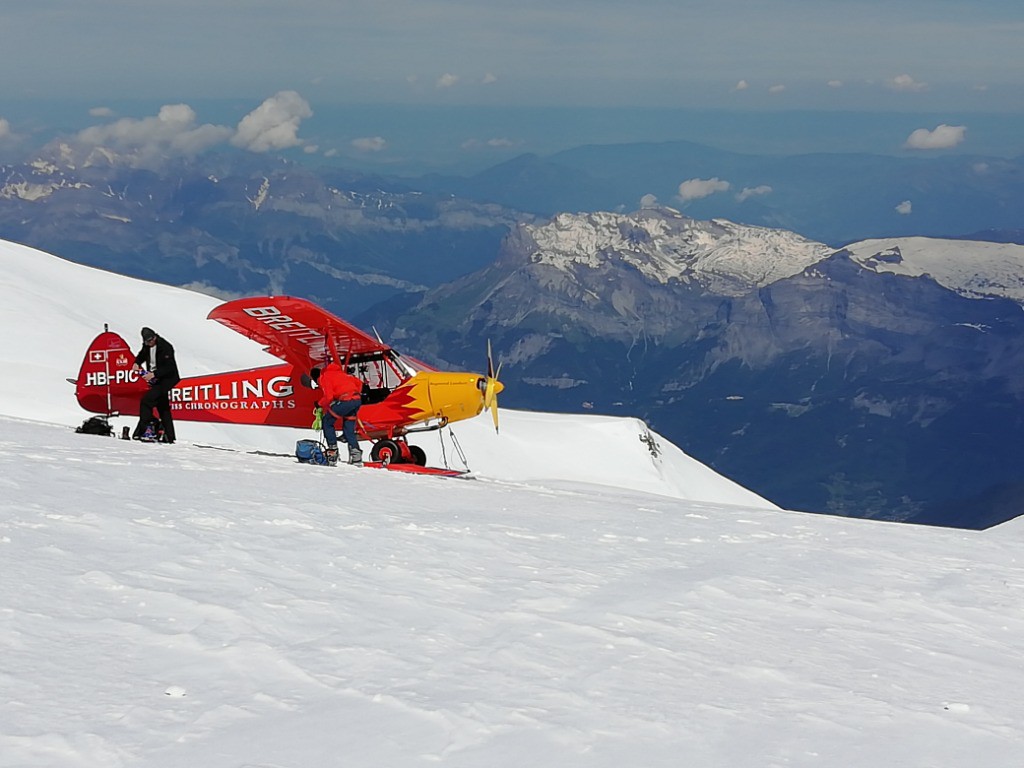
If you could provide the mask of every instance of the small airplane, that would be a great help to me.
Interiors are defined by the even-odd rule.
[[[495,371],[488,343],[486,375],[439,371],[417,361],[406,359],[379,338],[372,337],[306,299],[285,296],[241,298],[216,306],[208,317],[264,346],[265,351],[284,361],[276,365],[183,378],[170,394],[174,420],[310,428],[319,394],[315,383],[321,370],[333,360],[363,381],[363,404],[356,417],[359,440],[372,441],[370,460],[384,464],[426,465],[426,455],[420,447],[407,444],[407,434],[440,429],[490,409],[496,430],[498,426],[497,396],[504,388]],[[108,415],[136,415],[147,384],[131,367],[136,356],[123,338],[106,328],[88,347],[75,383],[77,400],[85,411]]]

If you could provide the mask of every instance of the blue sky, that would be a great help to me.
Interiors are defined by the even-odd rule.
[[[1024,111],[1024,4],[1016,0],[908,0],[899,4],[872,0],[632,0],[518,0],[514,3],[477,0],[111,0],[9,0],[0,5],[5,61],[0,98],[42,97],[187,99],[236,97],[262,99],[282,90],[296,90],[312,102],[509,105],[650,106],[691,108]]]

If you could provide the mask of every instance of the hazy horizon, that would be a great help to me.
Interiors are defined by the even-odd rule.
[[[350,104],[310,101],[296,91],[284,91],[263,99],[195,99],[178,102],[135,99],[102,101],[38,99],[0,101],[0,161],[24,160],[27,154],[56,139],[119,148],[158,140],[163,154],[196,154],[225,141],[258,152],[274,151],[304,162],[398,175],[413,175],[430,172],[473,173],[527,152],[544,156],[583,145],[687,141],[742,154],[856,153],[929,156],[943,153],[1016,158],[1024,153],[1024,113],[857,112],[812,110],[743,111],[722,109],[474,106],[470,105]],[[258,122],[265,141],[239,140],[236,125]],[[907,146],[915,132],[933,140],[931,145]]]

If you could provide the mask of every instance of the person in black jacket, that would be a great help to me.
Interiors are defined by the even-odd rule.
[[[159,336],[151,328],[143,327],[141,331],[143,342],[142,348],[136,356],[132,369],[137,372],[146,369],[142,377],[151,387],[143,396],[140,403],[140,420],[133,434],[133,439],[141,439],[147,424],[153,419],[153,408],[157,409],[164,430],[163,441],[169,443],[175,442],[175,433],[170,404],[169,392],[180,380],[173,346],[165,339]]]

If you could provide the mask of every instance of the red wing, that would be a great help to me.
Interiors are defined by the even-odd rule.
[[[208,317],[265,346],[267,352],[305,371],[326,362],[328,357],[327,344],[331,340],[342,364],[351,356],[386,351],[388,346],[309,301],[295,297],[279,296],[244,298],[228,302],[213,309]]]

